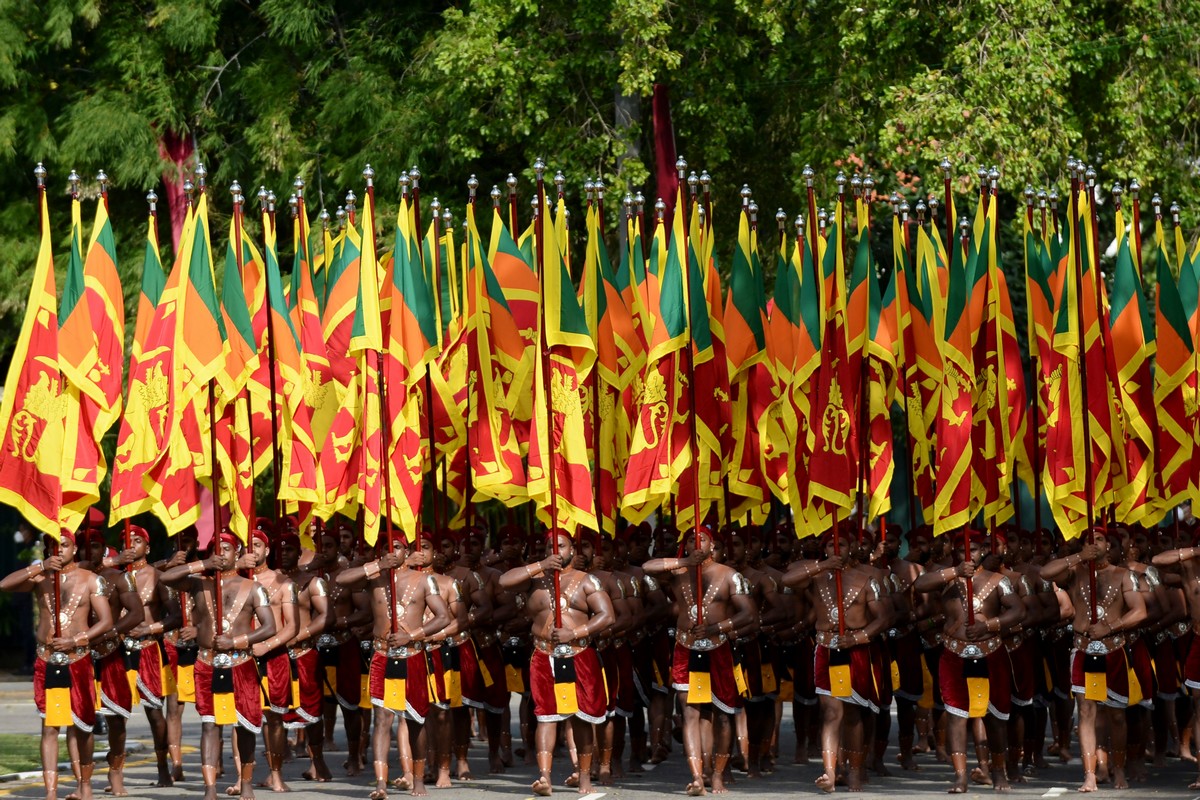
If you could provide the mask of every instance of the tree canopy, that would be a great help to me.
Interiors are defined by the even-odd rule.
[[[872,173],[881,191],[914,194],[934,189],[938,162],[948,157],[965,193],[979,165],[998,165],[1011,208],[1026,185],[1064,184],[1064,159],[1073,154],[1096,166],[1104,183],[1137,176],[1145,194],[1183,203],[1185,226],[1195,223],[1200,165],[1200,4],[1175,0],[994,0],[947,2],[895,0],[819,3],[808,0],[616,0],[547,4],[529,0],[417,0],[400,4],[370,0],[134,0],[118,3],[95,0],[0,0],[0,349],[9,350],[18,330],[36,247],[36,217],[31,169],[40,160],[50,171],[58,255],[66,254],[63,193],[70,168],[90,177],[102,167],[112,179],[111,203],[129,312],[135,306],[146,193],[199,157],[208,166],[214,194],[237,178],[245,187],[267,186],[286,198],[295,175],[305,176],[310,204],[334,209],[347,189],[361,190],[361,168],[371,161],[384,196],[398,196],[395,178],[414,163],[423,170],[422,192],[460,211],[469,173],[488,187],[515,172],[528,189],[536,156],[565,171],[577,201],[585,178],[602,174],[615,204],[629,187],[655,197],[651,97],[656,83],[669,91],[677,151],[713,175],[719,225],[731,229],[740,186],[750,184],[763,211],[801,209],[804,163],[817,169],[819,191],[828,199],[838,167]]]

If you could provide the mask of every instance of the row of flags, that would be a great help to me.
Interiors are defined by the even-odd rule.
[[[1098,519],[1150,525],[1200,492],[1192,451],[1200,445],[1195,413],[1200,339],[1200,250],[1188,257],[1179,226],[1171,259],[1160,212],[1154,219],[1155,325],[1143,289],[1139,208],[1134,197],[1131,222],[1118,207],[1112,290],[1101,279],[1095,189],[1074,172],[1065,214],[1035,215],[1030,194],[1024,225],[1028,352],[1022,352],[998,243],[997,175],[983,179],[971,222],[959,219],[947,186],[944,225],[892,209],[891,264],[876,264],[871,240],[874,197],[840,175],[832,215],[819,214],[808,169],[808,208],[789,237],[781,210],[775,227],[762,226],[746,190],[724,285],[709,191],[685,193],[681,174],[671,217],[626,202],[615,258],[607,249],[604,204],[591,191],[577,232],[562,195],[543,191],[541,164],[533,218],[525,229],[494,200],[487,240],[480,233],[474,181],[461,232],[435,200],[423,226],[419,189],[405,187],[395,221],[377,219],[371,169],[361,209],[352,193],[334,225],[312,230],[300,180],[291,207],[293,264],[280,265],[275,207],[263,204],[259,240],[248,234],[240,186],[224,242],[213,232],[201,167],[173,266],[163,268],[151,204],[132,350],[124,373],[124,302],[104,191],[85,250],[78,193],[73,191],[71,251],[61,299],[56,291],[43,170],[38,169],[42,235],[27,312],[0,410],[0,498],[48,534],[76,528],[111,470],[110,520],[152,512],[172,534],[198,522],[211,495],[220,518],[245,540],[254,515],[254,481],[271,466],[278,509],[312,519],[359,517],[369,543],[393,526],[410,539],[425,521],[452,527],[468,524],[474,503],[491,499],[511,508],[531,501],[544,524],[615,532],[619,518],[635,524],[668,509],[681,531],[705,521],[764,520],[785,505],[800,536],[819,533],[854,515],[864,522],[890,513],[896,458],[908,463],[910,501],[938,534],[976,522],[995,527],[1014,517],[1019,481],[1048,500],[1058,529],[1074,537]],[[116,425],[118,447],[110,469],[99,442]],[[773,256],[774,289],[768,297],[763,252]]]

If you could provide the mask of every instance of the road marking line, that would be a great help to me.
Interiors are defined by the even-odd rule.
[[[1041,796],[1044,798],[1056,798],[1066,793],[1068,789],[1064,787],[1053,787]]]
[[[599,800],[607,794],[603,792],[593,792],[583,796],[578,800]]]

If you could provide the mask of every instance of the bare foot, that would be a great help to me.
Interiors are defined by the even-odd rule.
[[[276,772],[272,772],[267,782],[269,788],[274,792],[279,793],[290,792],[291,790],[283,779],[281,773]]]
[[[576,771],[569,775],[564,782],[564,786],[568,788],[577,788],[580,784],[580,775],[578,771]]]
[[[872,765],[871,768],[876,774],[882,777],[889,777],[892,775],[884,763],[882,758],[877,758]]]
[[[920,767],[916,762],[912,752],[906,755],[902,753],[897,755],[897,759],[903,770],[910,771],[920,771]]]
[[[966,773],[956,773],[955,782],[948,791],[949,794],[965,794],[968,790],[968,777]]]
[[[1129,783],[1124,769],[1114,768],[1112,771],[1112,788],[1120,790],[1129,788]]]
[[[439,768],[437,774],[436,781],[432,788],[439,789],[451,788],[452,785],[448,766],[446,769]]]
[[[388,792],[386,788],[378,787],[369,794],[369,800],[386,800]]]
[[[548,779],[543,777],[540,777],[531,784],[531,791],[536,795],[546,797],[550,796],[552,792],[552,788]]]
[[[173,781],[177,782],[181,782],[185,780],[182,764],[180,764],[173,767],[172,775],[171,776]]]
[[[409,793],[410,796],[415,796],[419,797],[428,795],[428,792],[423,781],[414,779],[413,787]]]
[[[412,776],[405,774],[391,781],[391,786],[399,791],[406,792],[412,788]]]
[[[976,767],[971,770],[970,777],[972,782],[982,785],[992,785],[992,779],[982,768]]]
[[[205,787],[203,795],[203,800],[218,800],[217,790],[215,785],[210,785]]]
[[[1010,792],[1011,788],[1005,770],[993,770],[992,775],[992,783],[994,791],[1004,793]]]
[[[1086,773],[1084,781],[1078,789],[1079,792],[1088,793],[1097,791],[1097,785],[1095,775],[1090,773]]]
[[[504,774],[506,766],[502,756],[498,754],[489,757],[489,774]]]
[[[714,771],[711,781],[711,792],[714,794],[723,794],[728,792],[721,776]]]
[[[355,777],[362,773],[362,765],[355,759],[351,759],[344,762],[343,766],[348,777]]]
[[[254,800],[254,789],[252,781],[241,781],[241,797],[245,800]]]
[[[826,793],[831,793],[835,790],[836,781],[835,776],[827,772],[825,772],[817,778],[814,782],[819,789]]]
[[[226,796],[233,797],[240,797],[242,794],[242,790],[240,784],[235,784],[228,787],[225,791]]]
[[[702,779],[695,779],[688,784],[685,790],[687,795],[691,797],[702,796],[708,793],[707,792]]]
[[[936,760],[940,763],[951,763],[947,751],[943,748],[937,748],[935,751],[935,756]]]
[[[601,765],[598,776],[599,783],[603,786],[613,786],[613,777],[611,767]]]

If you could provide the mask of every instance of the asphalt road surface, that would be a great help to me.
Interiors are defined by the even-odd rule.
[[[142,743],[141,752],[129,756],[126,768],[126,784],[131,796],[158,800],[201,795],[198,746],[200,722],[190,706],[184,715],[185,781],[172,788],[152,788],[156,776],[149,728],[139,708],[129,723],[129,741]],[[475,779],[444,790],[430,789],[430,796],[447,800],[474,800],[488,795],[531,799],[529,788],[537,770],[519,763],[502,775],[487,775],[486,744],[473,740],[469,758]],[[790,763],[793,742],[790,709],[784,709],[781,761],[774,774],[752,781],[737,771],[729,793],[734,796],[820,795],[813,782],[819,773],[819,765],[798,766]],[[317,785],[300,777],[309,762],[301,757],[285,765],[284,776],[296,800],[326,800],[330,798],[367,798],[372,786],[369,754],[367,774],[349,780],[340,766],[345,757],[345,745],[339,723],[335,747],[326,750],[326,758],[334,774],[333,782]],[[596,785],[586,800],[650,800],[666,794],[681,797],[688,778],[681,746],[677,745],[669,760],[655,767],[647,766],[644,775],[626,777],[610,787]],[[931,754],[918,756],[920,771],[903,773],[896,764],[889,778],[869,774],[870,781],[861,796],[871,798],[944,794],[952,776],[949,766],[937,763]],[[1120,793],[1102,785],[1100,795],[1147,796],[1200,799],[1200,791],[1186,789],[1197,773],[1194,766],[1172,758],[1161,770],[1150,767],[1148,780]],[[1024,784],[1014,784],[1011,796],[1023,798],[1054,798],[1074,795],[1082,775],[1076,747],[1076,759],[1064,765],[1057,761]],[[5,683],[0,691],[0,731],[36,734],[40,728],[29,683]],[[32,798],[45,797],[40,775],[0,783],[0,794]],[[106,747],[105,737],[98,737],[94,785],[97,800],[103,800],[107,780],[101,768]],[[555,796],[575,797],[578,793],[561,785],[569,773],[569,760],[555,759]],[[59,789],[60,798],[74,788],[69,771],[64,771]],[[969,795],[986,797],[994,794],[989,787],[973,787]],[[260,745],[256,780],[266,776]],[[273,793],[260,788],[256,795],[263,800]],[[391,755],[393,777],[397,774],[395,752]],[[888,753],[889,764],[895,764],[894,746]],[[518,731],[514,731],[515,746],[519,744]],[[393,798],[405,796],[393,789]]]

